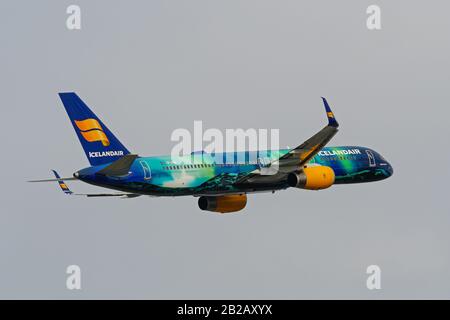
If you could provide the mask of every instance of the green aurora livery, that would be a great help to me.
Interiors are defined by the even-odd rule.
[[[200,197],[199,204],[201,209],[219,212],[227,212],[238,211],[244,207],[247,199],[232,197],[255,192],[274,191],[294,187],[317,190],[326,188],[334,184],[343,184],[378,181],[390,177],[393,172],[392,166],[378,153],[370,148],[355,146],[324,147],[337,131],[338,124],[326,100],[323,98],[329,124],[301,145],[293,149],[208,154],[202,151],[178,158],[175,164],[170,156],[141,157],[130,153],[91,110],[82,101],[75,93],[61,93],[60,96],[90,163],[90,167],[75,172],[73,177],[61,179],[55,171],[56,179],[40,180],[35,181],[58,181],[65,194],[73,194],[63,180],[80,180],[90,184],[117,190],[122,193],[100,194],[82,194],[88,196],[113,196],[134,197],[142,195],[159,196],[183,196],[188,195]]]

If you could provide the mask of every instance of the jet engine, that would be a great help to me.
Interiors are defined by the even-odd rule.
[[[245,207],[247,202],[247,198],[246,194],[240,194],[238,195],[212,196],[201,196],[198,201],[198,204],[201,210],[223,213],[227,213],[239,211]]]
[[[327,166],[316,166],[304,168],[301,172],[297,173],[290,173],[287,178],[288,186],[293,187],[311,190],[317,190],[324,189],[329,187],[334,184],[335,179],[335,175],[333,169]]]

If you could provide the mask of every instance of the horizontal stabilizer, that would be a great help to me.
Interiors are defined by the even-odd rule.
[[[87,194],[75,193],[70,190],[64,180],[77,180],[79,179],[73,177],[67,178],[61,178],[58,173],[54,170],[52,170],[56,178],[56,179],[33,180],[27,182],[58,182],[59,185],[61,189],[65,194],[70,195],[80,196],[95,197],[116,197],[129,198],[133,198],[141,196],[141,194],[127,193],[107,193],[91,194]]]
[[[128,174],[131,166],[136,158],[139,156],[135,154],[129,154],[120,158],[104,168],[97,172],[97,174],[111,176],[124,176]]]
[[[61,180],[78,180],[77,178],[71,177],[65,177],[67,178],[53,179],[48,179],[34,180],[30,180],[26,182],[34,182],[32,183],[39,182],[59,182]]]

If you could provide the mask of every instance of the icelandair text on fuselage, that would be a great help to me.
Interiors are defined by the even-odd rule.
[[[103,151],[101,152],[89,152],[89,156],[90,158],[105,157],[118,156],[122,156],[124,155],[123,151]]]
[[[319,152],[318,151],[318,155],[322,156],[326,156],[345,155],[350,155],[361,154],[361,151],[358,149],[350,149],[346,150],[323,150]]]

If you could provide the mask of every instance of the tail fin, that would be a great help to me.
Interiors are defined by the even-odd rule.
[[[91,165],[99,165],[112,162],[117,160],[123,156],[130,153],[127,149],[112,133],[78,96],[76,93],[71,92],[67,93],[58,93],[61,99],[88,159]]]

